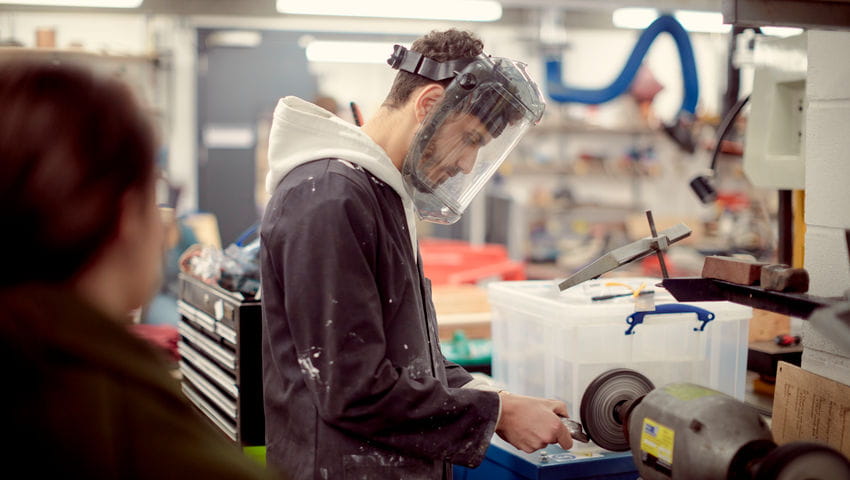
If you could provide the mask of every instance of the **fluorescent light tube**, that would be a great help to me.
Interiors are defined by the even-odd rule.
[[[612,15],[612,21],[615,26],[621,28],[640,29],[644,29],[650,25],[659,15],[658,10],[651,8],[629,8],[616,9]]]
[[[725,33],[731,31],[731,25],[723,23],[723,15],[718,12],[713,12],[686,10],[675,10],[674,17],[681,23],[684,28],[690,32],[717,33]]]
[[[688,10],[677,10],[672,14],[686,30],[690,32],[713,33],[725,33],[731,31],[731,25],[724,24],[722,14],[718,12],[711,12]],[[644,29],[650,25],[660,14],[657,9],[649,8],[621,8],[614,11],[612,15],[612,21],[615,26],[621,28]]]
[[[411,2],[395,0],[276,0],[277,12],[288,14],[342,16],[417,19],[470,21],[496,21],[502,17],[502,6],[497,0],[431,0]]]
[[[212,33],[206,38],[205,42],[207,46],[244,48],[257,48],[262,42],[262,35],[259,31],[239,30],[220,30]]]
[[[804,30],[802,28],[790,27],[764,26],[760,27],[763,34],[771,36],[781,37],[784,38],[801,34]]]
[[[89,7],[112,8],[138,8],[143,2],[143,0],[1,0],[0,4],[9,4],[33,6],[46,6],[69,7]]]
[[[306,55],[309,62],[347,63],[364,63],[385,64],[392,53],[395,43],[389,42],[345,41],[323,41],[315,40],[308,43],[306,47]]]

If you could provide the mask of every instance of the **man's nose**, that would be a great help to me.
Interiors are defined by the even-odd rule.
[[[466,174],[471,173],[474,166],[477,155],[477,152],[468,152],[463,154],[457,163],[457,167]]]

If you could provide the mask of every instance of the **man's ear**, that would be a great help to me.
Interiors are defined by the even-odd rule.
[[[446,90],[439,84],[432,83],[421,88],[416,94],[414,102],[414,107],[417,123],[421,123],[443,97]]]

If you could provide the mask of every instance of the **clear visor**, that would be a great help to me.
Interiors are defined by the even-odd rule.
[[[414,147],[405,159],[403,171],[408,191],[412,196],[420,217],[431,222],[449,224],[456,222],[474,198],[489,180],[529,128],[539,120],[543,106],[535,85],[531,82],[540,102],[532,107],[517,96],[517,89],[499,82],[489,82],[476,87],[476,92],[459,97],[452,95],[451,87],[447,89],[446,100],[456,102],[449,108],[436,108],[423,123],[423,127],[414,140]],[[520,64],[508,61],[513,69]]]

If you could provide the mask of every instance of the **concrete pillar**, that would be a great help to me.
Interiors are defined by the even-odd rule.
[[[850,265],[844,231],[850,228],[850,79],[850,64],[846,52],[850,51],[850,31],[808,31],[808,66],[806,92],[805,144],[806,210],[805,266],[811,277],[810,293],[823,296],[840,296],[850,288]],[[850,385],[850,352],[840,348],[806,322],[802,329],[804,350],[802,364],[804,369]]]

